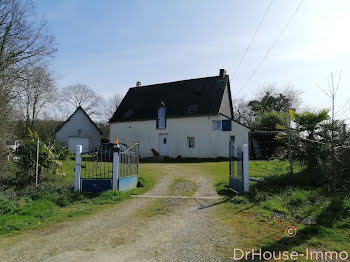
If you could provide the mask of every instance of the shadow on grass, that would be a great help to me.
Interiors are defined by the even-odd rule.
[[[229,199],[228,199],[221,201],[217,202],[207,205],[202,205],[202,203],[201,203],[196,199],[194,200],[200,205],[199,209],[204,209],[208,208],[221,204],[225,203],[229,201]]]
[[[305,226],[296,232],[298,233],[293,238],[286,236],[276,241],[268,240],[269,243],[264,245],[261,249],[267,251],[279,251],[290,250],[306,243],[313,238],[320,238],[327,239],[327,234],[331,234],[331,229],[338,227],[341,222],[350,217],[349,203],[345,203],[345,199],[349,194],[348,185],[343,187],[341,192],[334,190],[330,192],[327,183],[322,182],[317,176],[308,174],[306,170],[292,175],[288,174],[266,177],[263,183],[257,183],[252,185],[250,193],[245,194],[249,201],[257,205],[262,203],[269,199],[285,197],[285,202],[283,207],[289,209],[290,215],[303,224],[302,217],[297,217],[298,208],[307,208],[311,205],[316,204],[309,200],[313,192],[316,192],[318,204],[323,201],[329,201],[328,205],[324,207],[319,204],[319,209],[315,215],[313,222],[309,224],[304,222]],[[310,193],[310,195],[306,195],[305,200],[291,204],[293,200],[291,195],[285,194],[288,189],[291,192],[296,192],[299,190]],[[348,229],[350,226],[348,223],[344,226]],[[271,207],[266,207],[271,211]]]
[[[344,207],[344,195],[342,196],[335,196],[331,197],[331,201],[327,207],[323,209],[319,215],[316,220],[316,224],[312,225],[308,225],[296,232],[298,233],[294,237],[290,237],[286,236],[278,240],[268,244],[262,247],[262,250],[271,251],[279,251],[290,250],[299,246],[307,243],[311,238],[324,236],[324,234],[330,234],[327,232],[327,228],[333,228],[335,223],[340,220],[349,217],[349,213]]]

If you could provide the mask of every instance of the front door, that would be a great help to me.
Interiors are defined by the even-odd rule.
[[[168,134],[159,134],[159,150],[160,156],[166,156],[170,155],[168,153]]]

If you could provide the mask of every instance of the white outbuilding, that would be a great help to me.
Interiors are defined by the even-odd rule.
[[[128,143],[135,141],[140,141],[140,157],[145,158],[157,155],[175,158],[179,157],[188,158],[212,158],[229,156],[229,141],[233,141],[237,148],[241,148],[244,144],[248,144],[248,138],[249,128],[233,120],[233,110],[229,77],[223,68],[218,76],[208,77],[144,86],[138,82],[137,86],[129,89],[123,100],[110,120],[110,141],[114,142],[116,138],[122,143]]]
[[[76,145],[82,145],[83,151],[87,151],[100,145],[101,141],[102,132],[85,111],[79,106],[71,116],[56,130],[54,135],[56,141],[63,145],[68,147],[68,149],[75,153]]]

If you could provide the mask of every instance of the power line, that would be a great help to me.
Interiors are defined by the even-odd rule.
[[[232,76],[232,79],[235,76],[243,61],[254,40],[265,18],[266,17],[269,10],[272,5],[274,0],[271,0],[271,1],[261,20],[253,36],[244,53],[241,59],[234,72]]]
[[[343,108],[345,108],[348,104],[350,107],[350,102],[349,104],[350,100],[349,98],[347,101],[342,108],[341,108],[336,112],[334,113],[337,114],[343,110]],[[346,112],[348,110],[347,108]]]
[[[305,0],[301,0],[298,5],[294,11],[291,15],[288,21],[281,31],[276,39],[266,53],[262,59],[257,65],[257,66],[253,72],[250,76],[245,82],[240,89],[239,89],[237,94],[239,94],[241,91],[254,76],[258,71],[266,59],[278,42],[298,12],[302,5],[304,1]]]

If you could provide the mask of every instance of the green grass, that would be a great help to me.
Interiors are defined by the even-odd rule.
[[[189,202],[185,199],[177,199],[165,198],[161,198],[154,201],[150,204],[136,213],[136,216],[144,218],[152,217],[158,215],[165,215],[173,211],[183,205],[185,205]],[[196,192],[198,188],[198,184],[191,180],[186,178],[175,178],[169,186],[168,188],[167,195],[172,196],[192,196]],[[158,166],[158,170],[154,170],[156,174],[156,172],[160,172],[161,170]]]
[[[229,197],[230,201],[221,205],[217,212],[218,218],[225,224],[233,228],[240,240],[237,246],[244,249],[259,248],[267,250],[295,250],[303,252],[307,248],[319,250],[335,250],[339,251],[348,249],[350,240],[350,189],[335,193],[329,193],[326,187],[307,174],[299,165],[295,165],[295,175],[288,174],[289,164],[285,161],[251,161],[249,165],[251,177],[266,181],[263,183],[250,182],[250,192],[235,196],[224,187],[228,184],[228,174],[229,168],[227,162],[209,163],[202,163],[201,167],[212,179],[218,193]],[[286,227],[292,225],[297,228],[297,235],[293,238],[288,238],[284,231]]]
[[[198,188],[198,184],[197,184],[193,181],[189,179],[183,178],[177,178],[169,185],[168,195],[185,196],[191,196],[196,192]]]
[[[91,214],[99,210],[129,198],[131,194],[141,194],[151,189],[159,178],[156,174],[154,165],[150,164],[146,164],[140,165],[140,173],[139,177],[138,188],[125,192],[113,191],[109,191],[98,194],[85,194],[78,192],[73,192],[74,178],[74,161],[64,161],[60,171],[65,173],[65,176],[59,178],[53,184],[39,184],[39,190],[32,189],[34,192],[29,191],[32,197],[25,197],[14,199],[9,199],[8,197],[0,195],[0,235],[4,235],[10,233],[49,225],[69,218]]]

